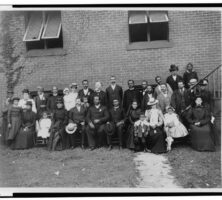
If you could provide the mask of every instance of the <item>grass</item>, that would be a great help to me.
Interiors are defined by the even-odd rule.
[[[97,149],[93,151],[79,149],[50,152],[43,148],[35,148],[27,150],[19,150],[13,151],[1,145],[0,149],[1,153],[0,154],[1,163],[0,167],[0,187],[133,187],[136,185],[137,175],[133,160],[133,154],[128,150],[119,151],[118,148],[108,152],[106,148]]]
[[[221,188],[221,152],[218,146],[216,152],[199,152],[194,150],[190,147],[186,145],[178,144],[174,146],[174,147],[170,153],[166,154],[167,159],[168,158],[169,162],[173,169],[172,172],[175,177],[180,184],[185,188]]]

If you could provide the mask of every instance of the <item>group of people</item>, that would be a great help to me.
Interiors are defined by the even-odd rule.
[[[171,74],[163,84],[160,75],[155,78],[157,85],[154,87],[146,81],[142,81],[142,90],[136,89],[133,80],[128,80],[128,88],[124,93],[122,87],[117,84],[115,75],[110,77],[110,85],[103,92],[101,82],[96,82],[94,90],[89,88],[88,80],[83,80],[82,83],[83,88],[78,91],[78,87],[76,83],[72,83],[69,88],[63,89],[63,96],[59,95],[57,86],[53,86],[51,97],[45,94],[43,87],[37,87],[37,95],[32,99],[27,88],[23,90],[23,98],[14,97],[12,92],[7,100],[5,108],[3,111],[2,136],[4,143],[8,145],[13,149],[25,149],[33,147],[37,139],[41,138],[47,146],[49,150],[61,150],[69,148],[74,149],[77,145],[77,139],[80,138],[80,143],[82,150],[88,146],[90,151],[107,145],[110,151],[113,147],[113,139],[118,138],[119,150],[125,147],[136,151],[140,151],[156,153],[163,153],[171,150],[172,144],[175,138],[183,138],[189,136],[192,147],[199,151],[215,151],[215,139],[212,131],[213,127],[213,121],[211,93],[207,90],[208,80],[204,78],[197,87],[198,78],[197,74],[193,69],[192,63],[188,63],[186,71],[183,76],[178,75],[178,66],[172,64],[169,70]]]

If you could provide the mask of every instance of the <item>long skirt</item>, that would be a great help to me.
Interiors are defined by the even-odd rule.
[[[158,127],[154,129],[151,128],[147,137],[147,141],[148,149],[151,150],[152,153],[165,153],[166,151],[166,145],[165,140],[166,136],[165,134],[160,127]]]
[[[129,124],[131,125],[128,126],[127,133],[128,137],[127,138],[126,147],[130,149],[135,149],[134,136],[134,125]]]
[[[24,128],[21,128],[15,139],[11,145],[11,148],[14,149],[28,149],[34,147],[34,138],[35,132],[34,128],[29,128],[28,130],[24,130]]]
[[[20,129],[21,125],[21,118],[19,117],[12,117],[11,120],[11,127],[12,128],[8,129],[8,138],[6,139],[10,140],[14,140],[18,133]]]
[[[190,126],[191,130],[190,136],[191,138],[191,144],[194,149],[198,151],[215,151],[215,147],[213,139],[211,133],[211,128],[209,124],[206,124],[206,125],[198,127],[199,126],[192,125]]]

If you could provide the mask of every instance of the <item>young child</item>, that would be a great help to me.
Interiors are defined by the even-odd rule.
[[[134,127],[134,138],[135,146],[135,150],[141,149],[141,146],[145,153],[146,152],[150,152],[150,151],[147,147],[146,137],[147,137],[149,129],[149,124],[146,120],[146,117],[144,113],[141,113],[140,115],[140,119],[135,122]]]
[[[52,122],[53,121],[49,118],[48,117],[47,112],[44,111],[42,114],[42,116],[39,121],[36,121],[36,125],[37,137],[42,137],[44,141],[45,145],[46,144],[48,139],[50,135],[49,129],[50,129]]]
[[[167,143],[167,151],[169,151],[171,150],[171,146],[174,140],[173,138],[177,138],[184,137],[189,134],[188,133],[188,132],[184,125],[180,122],[178,116],[174,111],[175,111],[173,107],[169,106],[165,108],[167,112],[164,116],[164,129],[167,135],[166,141]]]

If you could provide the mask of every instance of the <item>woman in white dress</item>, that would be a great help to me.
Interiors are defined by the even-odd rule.
[[[178,115],[173,111],[175,111],[173,107],[169,106],[165,108],[167,112],[168,113],[164,114],[164,129],[167,135],[166,141],[167,143],[167,151],[169,151],[171,150],[171,146],[174,140],[173,138],[177,138],[184,137],[188,135],[188,132],[186,128],[180,121]]]
[[[71,91],[67,88],[66,87],[63,91],[64,95],[63,100],[64,98],[64,105],[66,110],[68,111],[75,107],[76,101],[76,99],[78,95],[77,89],[77,85],[76,83],[72,83],[70,86]]]
[[[47,113],[44,111],[42,114],[42,118],[38,121],[36,121],[36,128],[37,136],[43,138],[46,144],[46,139],[49,138],[50,134],[50,131],[49,130],[51,126],[52,122],[53,121],[49,118],[48,117]]]
[[[29,101],[32,103],[32,111],[36,113],[37,113],[36,105],[34,100],[30,98],[29,90],[28,89],[24,89],[22,92],[23,94],[23,98],[20,99],[18,105],[20,107],[23,109],[26,109],[27,105],[26,103]]]

